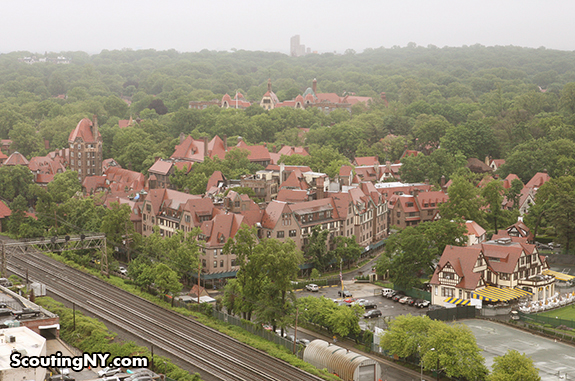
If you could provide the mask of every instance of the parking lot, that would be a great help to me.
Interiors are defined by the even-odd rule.
[[[344,280],[344,289],[350,291],[354,299],[365,299],[375,303],[377,307],[382,313],[382,317],[369,319],[361,319],[360,324],[361,328],[372,327],[376,326],[384,329],[387,320],[391,317],[407,314],[416,315],[425,315],[427,308],[422,309],[411,306],[403,305],[380,295],[381,287],[368,283],[355,283],[351,280]],[[337,292],[341,290],[341,286],[335,287],[320,287],[318,292],[311,292],[304,290],[296,292],[297,298],[301,297],[310,296],[319,297],[323,296],[330,299],[341,299]]]

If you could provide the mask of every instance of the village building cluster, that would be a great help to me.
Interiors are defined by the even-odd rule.
[[[329,231],[328,249],[333,249],[336,237],[355,237],[356,242],[367,250],[381,246],[393,227],[403,228],[438,219],[440,205],[448,201],[447,190],[451,183],[443,181],[435,189],[428,183],[406,184],[400,180],[400,162],[380,164],[376,157],[357,157],[348,165],[342,166],[335,178],[313,171],[307,166],[286,165],[279,161],[282,155],[309,155],[307,147],[269,147],[265,145],[249,145],[240,138],[235,146],[228,146],[227,136],[199,139],[182,135],[169,159],[158,158],[148,170],[148,175],[122,168],[113,158],[103,160],[102,141],[96,116],[92,119],[82,119],[70,134],[67,148],[28,160],[21,154],[10,151],[10,141],[2,141],[2,146],[10,156],[0,153],[0,165],[26,165],[34,175],[35,182],[43,187],[49,184],[56,174],[69,170],[77,171],[85,196],[98,195],[103,205],[109,206],[113,202],[130,205],[135,231],[147,237],[156,229],[166,238],[181,230],[186,234],[198,227],[206,244],[201,260],[204,279],[223,279],[235,276],[238,269],[234,255],[221,255],[225,243],[234,236],[242,224],[257,228],[259,238],[273,238],[281,241],[292,240],[304,252],[313,230],[317,228]],[[446,248],[431,280],[433,304],[441,304],[448,298],[468,299],[476,295],[487,298],[491,289],[524,290],[536,300],[554,292],[553,277],[544,275],[549,266],[532,243],[526,226],[520,222],[486,241],[486,230],[473,221],[467,221],[468,246]],[[247,150],[250,162],[260,164],[264,169],[238,179],[228,179],[219,171],[213,173],[203,194],[193,195],[175,190],[169,179],[177,170],[188,173],[207,158],[225,158],[230,150]],[[278,102],[268,83],[268,91],[262,100],[262,107],[319,107],[330,98],[316,92],[314,86],[292,103]],[[538,173],[522,188],[519,209],[523,215],[534,202],[537,189],[550,178],[546,173]],[[491,170],[502,164],[501,160],[487,160],[470,164]],[[331,100],[333,107],[348,107],[360,97]],[[237,187],[253,189],[257,201],[233,190]],[[10,209],[0,201],[0,221],[10,215]],[[230,101],[226,95],[219,106],[232,107],[237,98]],[[510,175],[503,182],[506,189],[517,176]],[[510,209],[512,201],[505,199],[502,206]],[[418,151],[406,151],[404,155],[418,155]],[[487,176],[481,185],[494,178]]]

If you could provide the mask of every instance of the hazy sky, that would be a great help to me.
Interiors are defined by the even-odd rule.
[[[33,52],[82,50],[90,53],[124,48],[189,51],[238,49],[289,52],[289,38],[298,33],[301,37],[301,43],[319,52],[342,52],[349,48],[360,52],[367,48],[406,46],[409,41],[422,46],[431,44],[441,47],[479,44],[486,45],[509,45],[567,50],[575,50],[575,0],[393,0],[362,0],[358,1],[322,0],[242,0],[165,0],[161,1],[135,0],[0,0],[0,53],[24,50]]]

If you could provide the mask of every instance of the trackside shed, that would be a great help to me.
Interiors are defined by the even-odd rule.
[[[329,343],[323,340],[313,340],[306,348],[303,355],[303,360],[320,369],[326,368],[329,372],[338,375],[342,380],[349,381],[377,381],[381,373],[381,367],[378,362],[369,358],[341,347]]]

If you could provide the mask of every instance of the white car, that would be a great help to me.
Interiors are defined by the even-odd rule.
[[[98,377],[107,377],[115,375],[121,372],[121,368],[114,368],[106,367],[99,371],[98,372]]]
[[[125,276],[129,275],[128,274],[128,272],[126,268],[121,266],[120,266],[118,270],[119,273]]]
[[[318,292],[319,290],[319,289],[318,285],[314,284],[310,284],[306,285],[306,290],[307,290],[311,292]]]

